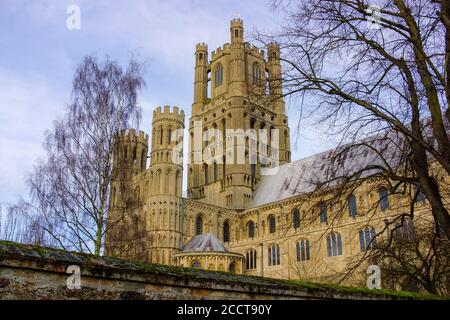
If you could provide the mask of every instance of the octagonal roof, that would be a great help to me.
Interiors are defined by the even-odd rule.
[[[183,252],[230,252],[221,241],[211,233],[207,233],[205,234],[197,235],[187,242],[182,249]]]

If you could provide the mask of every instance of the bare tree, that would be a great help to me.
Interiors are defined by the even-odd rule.
[[[435,226],[428,224],[412,228],[410,223],[398,227],[392,230],[392,237],[376,244],[369,254],[369,262],[377,265],[381,268],[383,277],[383,286],[392,289],[397,289],[399,285],[404,290],[411,290],[415,291],[424,290],[429,293],[434,294],[448,294],[450,287],[450,241],[443,235],[437,235]]]
[[[448,132],[450,116],[448,105],[450,94],[449,58],[450,38],[449,1],[434,1],[426,0],[408,1],[400,0],[384,1],[382,6],[378,8],[363,0],[307,0],[298,2],[275,1],[274,6],[286,10],[288,17],[280,33],[273,35],[257,35],[264,44],[274,40],[279,43],[284,53],[284,65],[283,84],[286,96],[297,96],[302,97],[304,114],[308,114],[327,127],[329,134],[340,139],[339,147],[327,155],[326,168],[316,181],[310,181],[316,186],[310,197],[322,199],[345,213],[348,197],[362,184],[375,180],[388,186],[390,195],[412,195],[409,216],[413,218],[416,199],[422,192],[426,197],[439,230],[450,240],[450,217],[448,209],[448,177],[450,173],[450,142]],[[378,202],[366,210],[373,212],[379,206]],[[348,161],[352,157],[361,161]],[[400,212],[399,219],[406,213]]]
[[[5,205],[0,205],[0,240],[15,241],[17,242],[21,240],[21,236],[24,232],[23,226],[20,222],[20,216],[12,214],[14,213],[9,208],[9,206]]]
[[[44,146],[46,153],[45,159],[39,159],[28,179],[32,197],[32,204],[22,204],[15,210],[21,210],[32,224],[44,233],[43,241],[47,244],[69,249],[100,254],[107,229],[106,220],[109,208],[109,193],[112,171],[112,160],[116,133],[132,125],[137,126],[142,113],[137,100],[139,90],[145,85],[142,75],[142,66],[131,58],[125,70],[117,63],[108,58],[102,62],[91,56],[86,56],[74,74],[72,98],[64,117],[55,121],[52,129],[46,132]]]
[[[0,240],[12,241],[15,242],[37,244],[43,244],[44,240],[44,232],[38,225],[36,221],[32,221],[28,219],[25,210],[29,208],[27,203],[21,199],[16,205],[5,204],[0,206]]]

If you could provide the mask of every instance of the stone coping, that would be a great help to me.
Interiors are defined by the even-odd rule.
[[[110,257],[99,257],[93,255],[31,245],[27,245],[5,241],[0,241],[0,279],[3,275],[2,270],[7,270],[19,269],[34,273],[38,276],[42,273],[66,274],[66,268],[70,265],[76,265],[80,266],[82,276],[100,280],[115,280],[121,282],[128,282],[154,284],[170,287],[198,288],[203,290],[245,293],[249,296],[256,295],[275,296],[290,299],[380,299],[392,300],[401,299],[427,299],[440,297],[424,295],[408,292],[395,292],[383,290],[370,290],[362,288],[347,287],[288,280],[284,280],[252,276],[237,275],[232,273],[154,264],[147,264],[137,261],[124,260]],[[3,289],[0,284],[0,294]]]

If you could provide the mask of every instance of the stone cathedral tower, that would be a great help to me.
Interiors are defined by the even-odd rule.
[[[113,161],[113,166],[111,182],[111,188],[109,200],[108,228],[114,226],[113,231],[107,233],[106,238],[106,253],[115,254],[126,257],[144,259],[146,258],[145,249],[146,236],[145,229],[145,221],[140,211],[142,206],[141,185],[135,181],[140,181],[142,176],[146,174],[148,146],[149,137],[142,131],[137,132],[133,129],[121,131],[116,137]],[[133,241],[129,241],[130,237]]]
[[[182,177],[183,173],[182,162],[183,157],[182,142],[185,116],[183,111],[175,107],[171,111],[169,106],[165,106],[162,110],[159,106],[153,113],[151,152],[150,154],[151,164],[149,168],[148,195],[144,209],[146,219],[148,261],[160,263],[170,264],[171,256],[179,251],[182,245],[183,236],[182,203]]]
[[[289,130],[281,86],[280,48],[275,44],[269,44],[266,52],[244,41],[244,29],[242,19],[232,19],[230,29],[231,41],[209,54],[207,44],[201,43],[196,45],[195,61],[194,97],[189,125],[189,144],[187,182],[187,199],[182,196],[183,158],[183,132],[185,125],[185,113],[177,107],[157,107],[153,113],[151,143],[149,151],[149,137],[141,131],[130,130],[121,132],[116,138],[108,226],[112,228],[107,232],[105,253],[109,255],[138,259],[153,263],[172,264],[195,263],[197,258],[206,261],[211,268],[218,270],[235,270],[242,272],[243,254],[230,251],[215,237],[219,237],[226,243],[239,241],[242,231],[238,216],[244,210],[251,208],[255,192],[266,168],[277,166],[290,162]]]
[[[183,133],[185,116],[183,111],[176,107],[157,107],[153,114],[152,132],[150,156],[150,164],[147,169],[148,145],[149,137],[141,131],[137,134],[135,130],[123,131],[117,136],[114,158],[110,200],[110,213],[108,219],[109,226],[114,225],[113,231],[107,233],[106,250],[108,254],[141,259],[149,262],[170,264],[172,255],[178,252],[183,244],[182,185]]]
[[[410,209],[413,195],[406,193],[401,197],[389,195],[387,186],[377,179],[357,187],[346,201],[340,196],[336,206],[335,188],[308,198],[318,182],[329,174],[329,161],[337,151],[332,150],[291,162],[288,120],[282,90],[280,47],[272,42],[263,51],[245,41],[243,20],[233,19],[230,26],[230,42],[210,53],[205,43],[196,44],[195,58],[194,94],[187,138],[189,144],[187,170],[187,196],[182,195],[184,112],[176,107],[157,107],[153,113],[151,141],[144,132],[131,129],[117,133],[115,142],[110,199],[105,245],[106,255],[154,263],[279,278],[314,280],[326,282],[348,272],[349,268],[371,245],[373,239],[384,236],[376,231],[386,230],[386,221],[397,221],[398,214]],[[353,152],[341,162],[339,170],[353,172],[372,164],[379,155],[372,152]],[[428,222],[430,211],[425,198],[415,205],[414,221],[405,222],[408,231],[423,217]],[[448,175],[435,168],[444,186],[448,185]],[[359,276],[367,277],[365,268],[351,281],[360,281]],[[393,167],[398,165],[398,158],[390,158]],[[411,230],[401,237],[411,236]]]
[[[267,59],[263,51],[244,41],[243,21],[239,19],[232,19],[230,29],[231,42],[213,51],[209,60],[207,44],[201,43],[196,45],[195,63],[194,98],[189,126],[189,135],[188,197],[206,203],[240,210],[249,208],[253,193],[261,176],[261,168],[269,164],[261,162],[261,155],[274,156],[277,160],[276,166],[290,162],[289,128],[281,88],[280,48],[275,44],[269,44]],[[263,143],[259,137],[261,130],[265,130],[268,142],[272,139],[277,139],[278,148],[270,149],[269,143]],[[247,133],[238,137],[238,132],[245,132],[253,128],[258,135],[250,137]]]

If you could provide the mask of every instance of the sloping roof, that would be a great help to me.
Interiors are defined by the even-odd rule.
[[[372,170],[365,170],[361,176],[366,176],[377,171],[376,166],[386,167],[384,160],[393,168],[396,168],[402,160],[402,150],[399,137],[387,136],[372,137],[358,143],[362,145],[350,148],[345,146],[327,151],[280,166],[276,168],[275,174],[262,176],[253,197],[252,204],[252,208],[265,204],[285,199],[305,193],[313,192],[318,183],[322,183],[330,181],[338,177],[350,176],[361,170],[374,166]],[[383,155],[382,158],[374,151],[368,147],[368,145],[372,147]],[[327,186],[337,184],[337,180]]]
[[[229,251],[220,240],[216,238],[213,234],[209,233],[206,234],[198,235],[194,237],[188,242],[186,244],[182,249],[183,252],[229,252]]]

